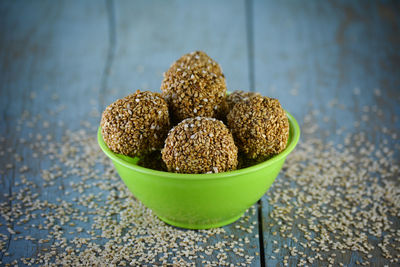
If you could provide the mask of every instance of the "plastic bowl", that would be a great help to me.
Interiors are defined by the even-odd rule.
[[[240,218],[246,210],[259,200],[269,188],[279,173],[288,154],[295,148],[300,136],[300,129],[294,117],[287,113],[290,126],[290,133],[287,148],[279,154],[266,161],[250,167],[234,171],[212,174],[181,174],[158,171],[142,167],[137,165],[138,158],[132,158],[117,154],[111,151],[104,142],[101,133],[101,127],[98,131],[98,142],[102,150],[112,161],[118,173],[126,185],[136,198],[149,208],[163,221],[174,226],[190,229],[206,229],[224,226],[233,222]]]

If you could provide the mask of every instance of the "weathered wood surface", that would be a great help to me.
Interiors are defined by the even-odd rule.
[[[371,142],[379,143],[379,129],[386,126],[390,131],[399,133],[400,99],[400,48],[400,15],[398,2],[366,3],[329,2],[311,1],[306,2],[286,1],[217,1],[184,3],[177,1],[87,1],[83,2],[73,1],[1,1],[0,6],[0,135],[6,139],[0,142],[2,154],[0,158],[0,202],[7,200],[2,196],[21,189],[19,169],[26,164],[30,167],[27,175],[38,184],[42,183],[40,169],[48,168],[51,162],[33,156],[27,146],[19,144],[20,138],[31,139],[30,134],[34,136],[51,134],[54,139],[60,139],[66,129],[78,130],[82,120],[97,124],[100,113],[107,104],[138,89],[158,91],[163,73],[175,59],[184,53],[195,50],[203,50],[220,63],[224,70],[229,90],[254,90],[279,99],[284,107],[297,118],[302,126],[304,117],[310,110],[319,109],[322,130],[333,131],[343,128],[347,131],[354,131],[354,120],[361,120],[360,109],[366,105],[379,107],[385,115],[378,118],[369,125],[365,123],[359,127],[371,131]],[[266,196],[261,202],[262,214],[256,213],[244,227],[257,223],[245,252],[254,257],[253,265],[281,265],[284,253],[273,254],[269,240],[275,238],[282,248],[288,239],[270,236],[272,231],[267,224],[270,210]],[[43,245],[28,241],[11,239],[7,246],[8,255],[0,251],[0,261],[5,264],[22,257],[33,257]],[[71,198],[43,187],[38,189],[42,199]],[[17,225],[15,230],[39,238],[47,236],[45,231],[30,227],[26,229]],[[34,119],[31,125],[19,125],[19,119],[25,111]],[[333,110],[327,107],[332,99],[337,99],[347,107]],[[225,227],[228,236],[232,233],[238,235],[243,234],[233,224]],[[0,233],[9,235],[4,220],[0,219]],[[346,263],[354,266],[357,255],[349,254]],[[258,232],[258,223],[262,223],[261,243],[255,236]],[[53,187],[64,189],[69,185],[59,182]],[[23,156],[21,163],[15,160],[14,153]],[[328,123],[321,122],[327,115],[330,119]],[[362,93],[354,96],[355,87]],[[377,254],[376,265],[381,263]],[[334,142],[341,137],[331,137]],[[6,169],[6,164],[12,164],[11,168]]]

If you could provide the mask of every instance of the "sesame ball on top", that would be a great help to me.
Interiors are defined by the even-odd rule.
[[[113,152],[133,157],[153,151],[162,147],[166,136],[170,128],[168,105],[159,93],[138,90],[133,94],[129,95],[124,98],[119,99],[107,107],[102,114],[101,125],[103,139],[107,145]]]
[[[197,117],[185,119],[181,122],[170,131],[166,140],[164,148],[162,151],[162,158],[170,172],[199,174],[197,173],[215,173],[224,172],[237,169],[237,154],[238,150],[234,142],[232,135],[227,127],[220,121],[213,118]]]
[[[220,66],[205,53],[200,51],[196,51],[183,56],[173,63],[164,76],[161,86],[162,93],[169,105],[172,117],[179,122],[184,119],[197,116],[210,117],[217,117],[221,112],[221,104],[225,101],[226,89],[225,78]]]
[[[228,125],[231,130],[236,142],[235,142],[241,152],[251,159],[262,158],[267,158],[283,151],[286,147],[289,136],[289,123],[285,112],[277,99],[270,98],[256,95],[246,100],[238,102],[229,113],[227,117]]]

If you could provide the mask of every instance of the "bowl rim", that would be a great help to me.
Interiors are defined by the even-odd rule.
[[[102,137],[101,130],[101,126],[99,126],[97,133],[98,144],[104,153],[112,160],[132,170],[153,176],[163,177],[171,179],[196,180],[221,179],[251,173],[269,166],[283,159],[294,149],[298,142],[300,137],[300,128],[297,121],[290,113],[285,110],[289,121],[289,143],[285,149],[285,150],[269,159],[265,161],[252,166],[232,171],[218,173],[200,174],[189,174],[175,173],[155,170],[143,167],[129,162],[117,156],[118,154],[111,151],[105,143]]]

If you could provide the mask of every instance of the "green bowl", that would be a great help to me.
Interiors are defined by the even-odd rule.
[[[111,151],[104,142],[99,127],[98,134],[98,142],[102,150],[112,161],[118,173],[126,185],[136,198],[149,208],[163,221],[174,226],[191,229],[206,229],[224,226],[233,222],[240,218],[246,210],[259,200],[269,188],[279,173],[288,154],[295,148],[300,136],[300,128],[294,117],[287,113],[290,126],[290,133],[287,147],[284,151],[270,159],[253,166],[234,171],[212,174],[179,174],[159,171],[145,168],[137,165],[138,158],[132,158],[117,154]]]

